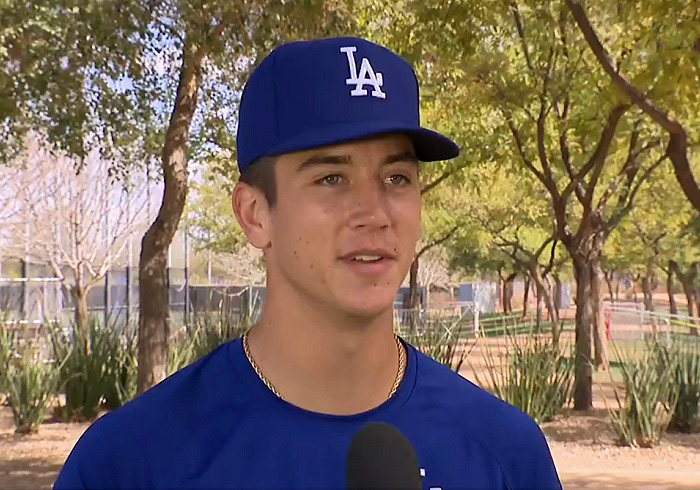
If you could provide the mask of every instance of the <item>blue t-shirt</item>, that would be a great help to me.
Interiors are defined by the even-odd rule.
[[[229,488],[252,489],[345,489],[346,456],[353,435],[367,422],[386,422],[398,428],[416,448],[424,489],[557,489],[561,487],[544,435],[532,419],[406,344],[408,355],[405,377],[393,397],[370,411],[350,416],[325,415],[305,410],[277,398],[255,374],[244,353],[239,339],[223,344],[208,355],[176,373],[122,407],[97,419],[78,441],[57,478],[54,489],[150,488],[155,489],[218,489]]]

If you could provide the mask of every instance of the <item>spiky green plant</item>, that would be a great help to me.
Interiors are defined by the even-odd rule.
[[[692,433],[698,428],[698,417],[700,398],[700,347],[697,343],[687,344],[677,339],[669,345],[658,344],[660,367],[666,364],[672,366],[673,384],[678,387],[677,401],[673,410],[671,410],[672,399],[666,400],[667,408],[671,414],[667,431],[672,432]]]
[[[60,407],[61,416],[65,420],[93,420],[98,414],[106,393],[113,393],[112,385],[118,373],[122,373],[124,359],[119,350],[122,342],[119,338],[119,332],[110,324],[105,325],[95,316],[90,316],[86,332],[81,331],[73,321],[66,326],[58,322],[51,322],[49,329],[54,359],[65,359],[61,371],[65,395],[65,404]]]
[[[176,328],[169,343],[168,356],[168,372],[171,374],[188,365],[207,354],[223,343],[241,336],[250,328],[250,320],[246,317],[238,318],[221,311],[211,313],[206,313],[195,315],[189,325]]]
[[[437,317],[435,318],[427,319],[422,327],[413,326],[402,333],[402,337],[410,344],[423,353],[456,372],[459,372],[469,351],[466,343],[461,341],[463,332],[466,324],[459,319],[455,321]]]
[[[502,338],[503,350],[493,346],[483,337],[480,341],[484,373],[480,374],[473,362],[469,361],[475,382],[501,399],[517,407],[539,423],[550,420],[570,402],[573,390],[574,367],[563,346],[556,346],[549,335],[534,334],[532,330],[527,334],[513,334],[506,329]]]
[[[8,403],[12,412],[16,433],[25,434],[36,432],[43,421],[49,408],[50,399],[56,392],[60,385],[61,379],[60,373],[61,363],[57,364],[53,361],[44,359],[36,345],[29,340],[8,329],[3,325],[0,329],[0,360],[2,367],[0,371],[0,382],[6,391],[8,398]]]
[[[678,387],[674,382],[675,364],[664,354],[665,350],[655,339],[642,346],[642,352],[629,352],[613,343],[613,351],[621,370],[624,387],[624,398],[613,381],[615,399],[618,409],[614,410],[608,406],[612,427],[617,436],[618,445],[649,448],[658,444],[669,423],[678,399]]]

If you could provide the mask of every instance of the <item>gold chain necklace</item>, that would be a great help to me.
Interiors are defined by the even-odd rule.
[[[242,343],[246,357],[251,366],[259,378],[269,390],[279,398],[285,400],[272,384],[264,375],[252,357],[248,342],[248,331],[242,336]],[[398,336],[396,334],[395,337],[398,353],[399,363],[397,375],[387,399],[390,399],[396,392],[404,375],[406,361],[405,360],[405,351]]]

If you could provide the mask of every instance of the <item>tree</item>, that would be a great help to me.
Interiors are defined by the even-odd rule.
[[[454,77],[466,86],[477,87],[466,91],[472,97],[462,98],[459,90],[453,91],[451,103],[453,113],[481,112],[484,129],[470,132],[480,133],[492,128],[502,136],[491,157],[516,173],[525,171],[534,176],[549,202],[557,239],[566,249],[571,259],[577,286],[576,337],[576,381],[574,404],[577,409],[589,409],[592,401],[592,345],[595,344],[596,364],[605,368],[607,357],[603,324],[600,318],[600,253],[607,237],[631,209],[640,186],[665,159],[661,134],[624,100],[602,83],[601,76],[591,68],[591,56],[575,35],[577,29],[565,5],[557,0],[546,2],[490,2],[475,10],[476,18],[465,21],[458,8],[433,22],[433,30],[458,31],[463,22],[480,24],[470,35],[477,39],[476,57],[460,47],[461,40],[446,46],[440,53],[440,63],[450,67]]]
[[[609,24],[605,27],[621,34],[631,32],[633,36],[619,36],[617,62],[602,44],[580,2],[576,0],[565,0],[585,40],[600,66],[611,79],[615,86],[656,123],[668,133],[666,152],[673,166],[677,180],[690,203],[700,214],[700,189],[694,177],[690,162],[689,129],[696,135],[698,126],[697,105],[697,88],[700,81],[700,27],[697,21],[698,7],[692,2],[683,1],[657,2],[646,1],[630,3],[610,9],[612,5],[606,1],[595,5],[600,21]],[[633,63],[647,67],[646,71],[636,75],[635,80],[631,80],[622,73]]]
[[[485,235],[485,250],[499,250],[501,256],[511,261],[513,269],[523,272],[535,285],[539,306],[543,301],[552,322],[552,336],[554,343],[558,345],[560,334],[560,323],[549,275],[566,257],[558,254],[553,224],[547,208],[537,191],[537,183],[528,175],[516,175],[494,162],[473,167],[469,171],[470,181],[452,197],[458,220],[467,224],[467,229],[480,229]],[[455,244],[456,253],[460,256],[469,245],[470,237]],[[541,321],[539,307],[537,322],[538,329]]]
[[[13,210],[0,220],[0,239],[6,243],[6,254],[23,259],[28,256],[39,262],[47,263],[74,301],[76,328],[84,334],[80,337],[87,339],[88,312],[87,295],[92,288],[102,281],[111,269],[123,262],[125,250],[133,233],[145,226],[145,177],[132,174],[121,183],[108,174],[108,166],[97,158],[96,152],[92,152],[80,166],[81,170],[76,173],[76,163],[65,156],[48,151],[35,139],[30,139],[20,162],[8,167],[0,167],[0,180],[4,183],[0,203],[0,208]]]
[[[142,239],[139,267],[140,298],[138,391],[142,392],[165,377],[169,318],[166,275],[167,253],[184,209],[188,186],[188,156],[198,158],[203,148],[189,145],[191,128],[196,132],[195,142],[203,142],[211,131],[232,132],[229,124],[245,74],[256,60],[281,41],[309,36],[318,37],[349,30],[354,24],[346,6],[331,1],[289,2],[278,0],[235,2],[216,0],[194,3],[176,0],[104,3],[80,0],[65,5],[44,0],[30,4],[14,1],[0,6],[0,36],[7,47],[0,51],[0,61],[6,69],[0,79],[3,99],[7,94],[10,104],[3,104],[1,149],[9,151],[29,127],[45,132],[50,141],[72,155],[83,156],[99,140],[104,152],[124,154],[129,149],[138,148],[132,158],[119,158],[120,162],[143,162],[158,154],[164,186],[162,202],[156,218]],[[202,106],[211,110],[196,112]]]

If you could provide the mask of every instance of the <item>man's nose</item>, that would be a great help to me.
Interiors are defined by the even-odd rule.
[[[388,201],[385,188],[383,183],[372,180],[356,184],[351,196],[349,223],[352,228],[387,228],[391,223],[388,206]]]

